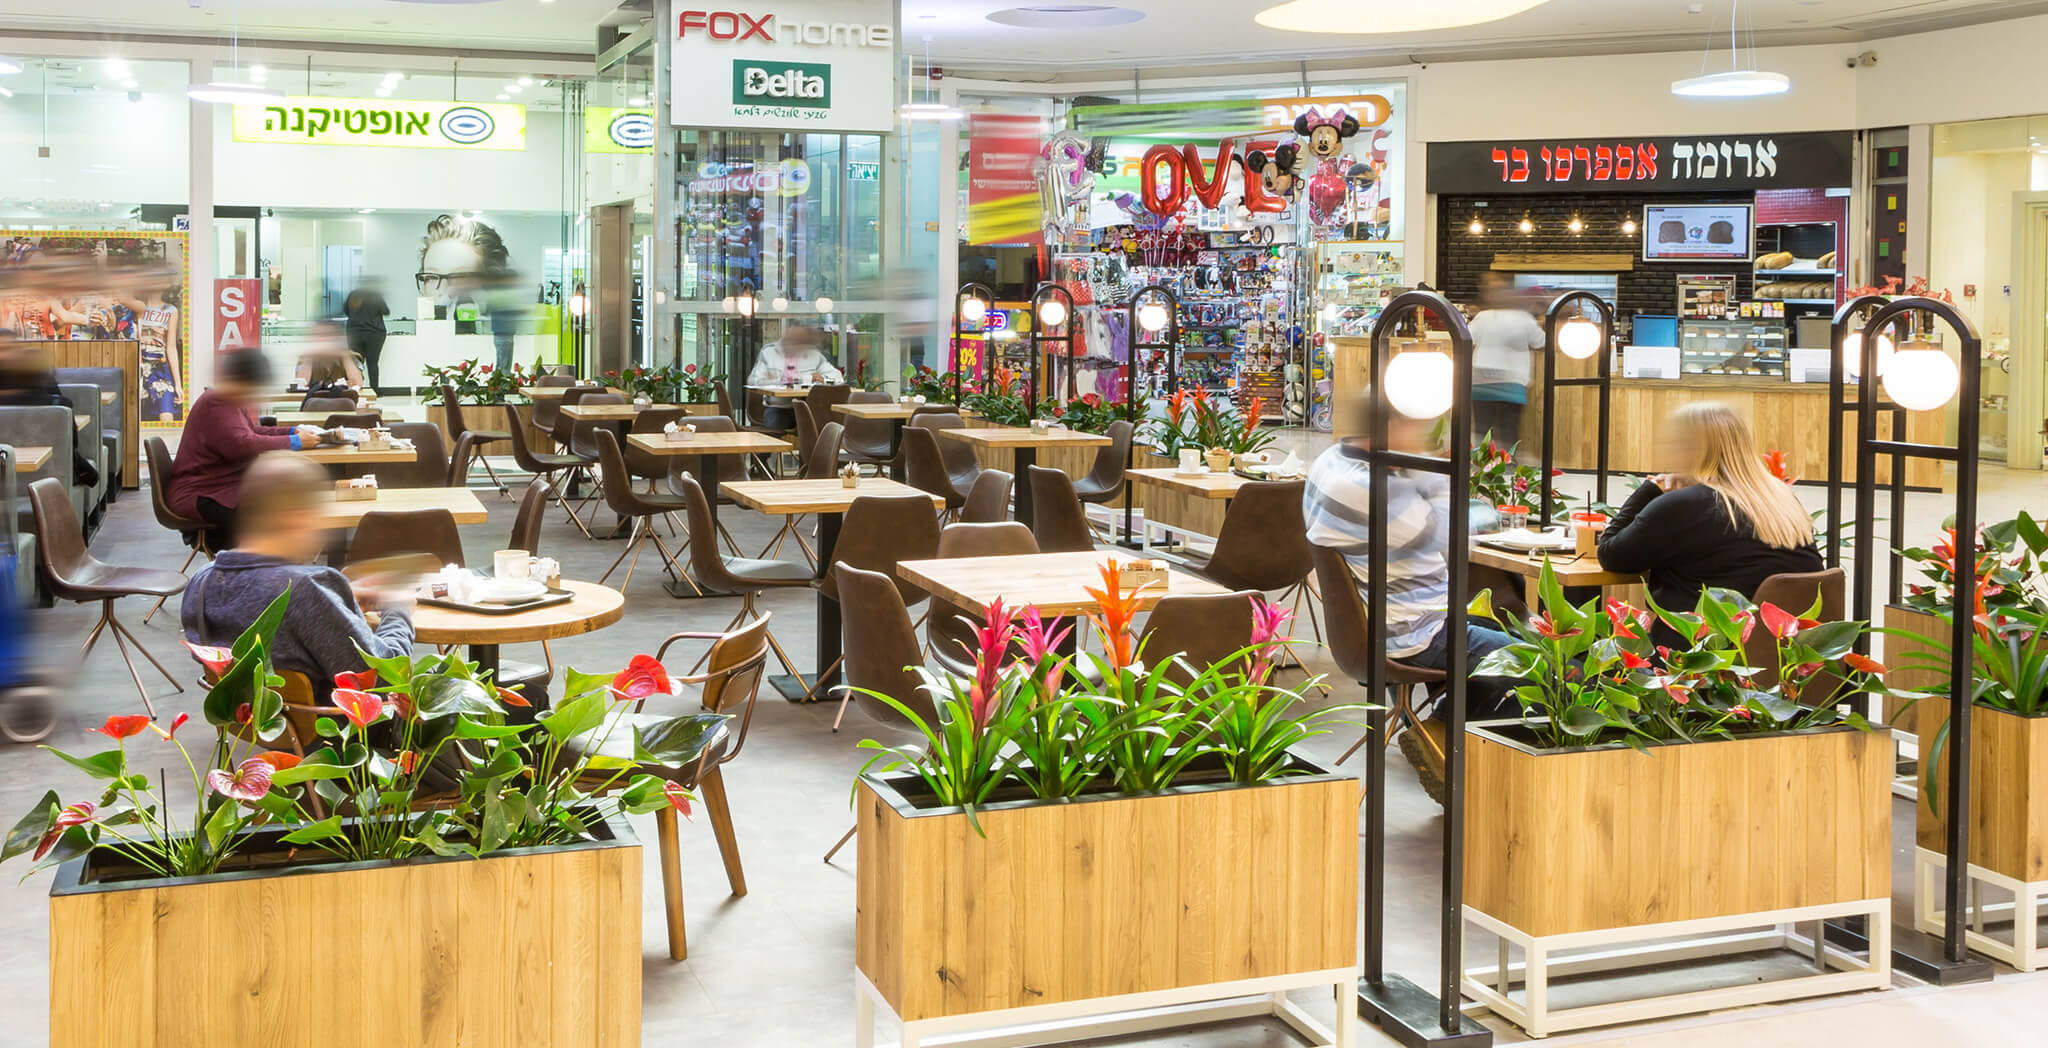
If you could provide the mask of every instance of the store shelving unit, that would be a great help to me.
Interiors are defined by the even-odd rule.
[[[1405,245],[1402,241],[1327,241],[1316,246],[1313,285],[1313,332],[1321,338],[1308,341],[1304,352],[1294,361],[1302,366],[1303,402],[1307,409],[1307,420],[1316,430],[1330,430],[1332,362],[1328,340],[1338,336],[1368,336],[1385,303],[1405,288]]]

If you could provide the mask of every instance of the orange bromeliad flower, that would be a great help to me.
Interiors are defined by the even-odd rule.
[[[1242,435],[1247,442],[1251,439],[1261,420],[1263,409],[1263,398],[1253,397],[1246,412]]]
[[[1133,663],[1135,638],[1133,623],[1137,614],[1141,609],[1142,601],[1135,592],[1125,595],[1120,579],[1120,565],[1113,557],[1101,567],[1104,589],[1084,588],[1100,609],[1100,613],[1087,616],[1097,628],[1114,668],[1121,669]]]
[[[1790,474],[1786,452],[1779,450],[1772,450],[1763,455],[1764,464],[1773,477],[1786,484],[1793,484],[1797,479]]]
[[[1182,389],[1175,392],[1168,398],[1167,418],[1171,428],[1178,430],[1182,419],[1189,396],[1189,390]]]

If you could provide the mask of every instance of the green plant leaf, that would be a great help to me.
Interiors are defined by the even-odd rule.
[[[282,839],[284,843],[297,844],[310,844],[344,837],[341,817],[336,815],[298,828],[287,834]]]
[[[1561,727],[1571,735],[1579,737],[1591,736],[1609,725],[1610,719],[1594,707],[1583,705],[1567,706],[1558,720]]]
[[[565,699],[574,699],[593,694],[608,696],[611,683],[617,674],[590,674],[571,667],[565,670],[563,680],[563,694]]]
[[[19,855],[32,852],[48,832],[61,808],[61,802],[57,793],[53,790],[47,792],[9,831],[5,839],[4,846],[0,846],[0,863]]]
[[[532,725],[512,724],[488,724],[464,716],[458,721],[453,734],[456,738],[467,739],[499,739],[519,735],[525,732]]]
[[[722,733],[722,726],[730,717],[722,714],[697,714],[666,719],[655,724],[634,729],[634,753],[637,760],[666,767],[683,767],[695,761],[709,744]]]
[[[552,712],[537,722],[555,739],[565,741],[595,729],[603,723],[610,704],[604,693],[592,693],[569,699],[555,707]]]
[[[472,680],[440,673],[430,673],[417,675],[412,682],[411,691],[418,716],[423,719],[437,719],[457,715],[478,718],[485,718],[502,713],[502,707],[482,685]]]
[[[219,854],[228,838],[238,830],[243,820],[238,805],[232,802],[219,804],[204,822],[204,835],[209,851]]]
[[[502,847],[513,827],[503,796],[494,794],[486,798],[484,805],[482,831],[478,847],[479,852],[488,853]]]
[[[259,643],[265,652],[273,648],[275,635],[282,622],[291,593],[291,587],[289,583],[285,590],[279,594],[237,639],[231,647],[232,653],[238,662],[251,652]]]
[[[1863,634],[1865,626],[1862,622],[1844,620],[1824,623],[1800,632],[1794,638],[1797,643],[1810,648],[1823,659],[1830,660],[1838,659],[1852,650],[1858,638]]]
[[[55,748],[44,746],[46,750],[72,766],[97,779],[114,780],[121,778],[126,773],[123,752],[117,748],[104,751],[87,758],[78,758]]]

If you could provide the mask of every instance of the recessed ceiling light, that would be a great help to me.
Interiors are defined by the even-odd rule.
[[[987,14],[987,20],[1000,24],[1031,28],[1065,29],[1096,28],[1128,24],[1144,19],[1145,13],[1131,8],[1093,4],[1044,4],[1003,9]]]
[[[22,72],[24,68],[19,61],[0,55],[0,75],[9,75]]]
[[[529,76],[530,77],[522,77],[518,79],[517,83],[522,86],[532,86],[535,82],[533,78]]]
[[[258,64],[249,67],[249,72],[252,77],[262,77],[268,74],[265,66]]]
[[[511,97],[509,94],[501,92],[495,96],[497,101],[508,101]]]
[[[509,94],[516,94],[523,91],[523,87],[516,83],[505,85],[504,91]]]
[[[1439,0],[1425,5],[1401,0],[1293,0],[1258,12],[1254,20],[1264,27],[1297,32],[1324,33],[1402,33],[1461,27],[1491,22],[1517,15],[1544,4],[1549,0]]]
[[[129,75],[129,68],[125,61],[117,57],[104,60],[103,69],[110,77],[125,77]]]
[[[196,85],[187,89],[188,97],[194,101],[215,104],[240,104],[281,100],[286,97],[284,92],[259,85],[236,82],[215,81],[205,85]]]

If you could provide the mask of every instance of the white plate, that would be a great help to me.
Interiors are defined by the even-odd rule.
[[[479,579],[470,590],[470,598],[473,602],[498,601],[511,601],[533,599],[543,596],[548,592],[544,582],[528,579]]]
[[[1505,531],[1495,534],[1480,536],[1482,540],[1494,545],[1527,551],[1546,550],[1554,551],[1572,548],[1574,540],[1562,527],[1540,532],[1521,530]]]
[[[1206,476],[1212,472],[1205,466],[1192,471],[1176,468],[1173,475],[1184,477]]]

